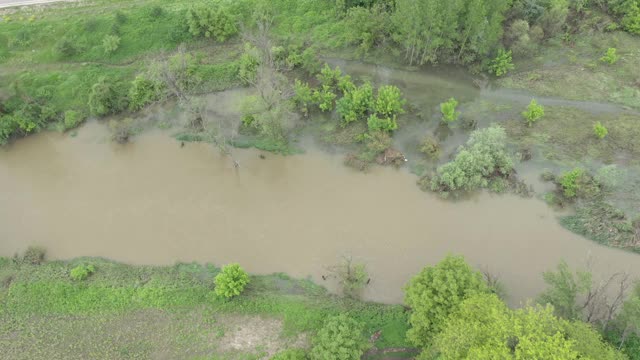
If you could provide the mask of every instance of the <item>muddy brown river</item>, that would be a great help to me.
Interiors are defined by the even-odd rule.
[[[483,195],[463,202],[446,202],[420,191],[415,184],[416,178],[404,170],[377,168],[365,175],[343,166],[341,157],[308,150],[306,154],[285,157],[269,154],[262,160],[257,151],[237,151],[239,169],[208,144],[188,144],[183,148],[165,133],[157,131],[146,132],[124,147],[107,142],[105,126],[93,122],[84,126],[76,137],[54,133],[44,133],[23,139],[0,151],[0,255],[10,256],[30,245],[46,246],[49,257],[64,259],[82,256],[98,256],[135,264],[170,264],[180,261],[210,262],[218,265],[237,261],[253,273],[284,272],[296,277],[312,277],[322,285],[326,267],[337,263],[345,254],[367,265],[372,279],[364,294],[367,299],[385,302],[401,302],[403,284],[424,266],[436,263],[449,253],[463,254],[472,265],[487,268],[501,278],[509,291],[509,302],[515,305],[538,294],[544,285],[540,274],[565,259],[573,266],[583,266],[587,258],[592,258],[594,272],[602,276],[624,270],[640,276],[640,256],[601,246],[568,232],[558,225],[555,213],[541,201],[510,196]]]

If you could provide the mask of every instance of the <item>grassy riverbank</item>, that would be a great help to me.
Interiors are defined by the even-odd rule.
[[[1,258],[0,263],[0,278],[3,282],[0,291],[0,343],[4,356],[11,359],[50,359],[54,358],[77,359],[135,359],[163,357],[193,359],[246,359],[263,358],[290,347],[309,348],[311,337],[329,316],[346,313],[364,324],[366,337],[380,330],[382,335],[374,344],[379,348],[406,347],[407,314],[401,306],[393,306],[343,299],[327,293],[325,289],[309,281],[292,279],[285,275],[251,276],[249,285],[241,297],[228,300],[218,299],[213,292],[213,280],[220,270],[213,265],[179,264],[164,267],[132,266],[94,258],[83,258],[70,261],[53,261],[37,265]],[[73,281],[69,275],[72,267],[85,263],[93,264],[96,272],[84,281]]]

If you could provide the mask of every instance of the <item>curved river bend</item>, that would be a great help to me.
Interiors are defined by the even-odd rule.
[[[572,234],[559,226],[552,211],[541,201],[510,196],[482,195],[464,202],[445,202],[422,192],[415,185],[415,177],[402,170],[377,168],[368,174],[357,173],[343,166],[340,158],[318,152],[286,157],[267,154],[262,160],[255,151],[239,151],[236,155],[242,165],[237,169],[208,144],[188,144],[183,148],[164,133],[150,132],[136,138],[134,143],[118,147],[105,140],[104,126],[91,123],[80,129],[77,138],[48,132],[28,137],[0,152],[0,255],[9,256],[33,244],[46,247],[51,258],[99,256],[136,264],[171,264],[177,261],[211,262],[218,265],[237,261],[254,273],[284,272],[296,277],[311,276],[322,285],[321,276],[345,254],[367,264],[372,280],[364,294],[367,299],[385,302],[402,302],[402,285],[425,265],[433,264],[449,253],[462,253],[471,264],[488,269],[499,276],[507,287],[512,306],[537,295],[543,287],[541,274],[565,258],[572,266],[581,266],[591,256],[595,273],[604,276],[615,271],[630,271],[636,276],[640,274],[640,256],[601,246]]]

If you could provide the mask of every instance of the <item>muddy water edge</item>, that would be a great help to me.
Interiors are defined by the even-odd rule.
[[[372,281],[363,294],[366,299],[384,302],[402,302],[402,285],[424,266],[436,263],[450,252],[462,254],[475,266],[486,268],[501,278],[508,290],[510,304],[516,305],[537,295],[543,288],[541,273],[565,259],[573,266],[583,266],[588,258],[592,259],[594,273],[602,277],[618,271],[628,271],[640,277],[640,256],[599,245],[572,234],[559,226],[553,211],[540,201],[509,196],[482,195],[463,202],[446,202],[420,191],[415,185],[416,177],[401,169],[377,168],[365,175],[342,166],[342,158],[317,151],[286,157],[268,154],[262,159],[257,151],[237,150],[235,154],[241,165],[238,169],[209,144],[200,143],[182,146],[164,132],[149,131],[137,137],[133,143],[121,146],[109,143],[104,125],[93,122],[83,126],[76,137],[54,133],[44,133],[21,140],[0,152],[0,256],[10,256],[32,245],[45,246],[51,258],[65,259],[81,256],[98,256],[135,264],[168,264],[194,261],[218,264],[238,262],[254,273],[284,272],[296,277],[310,276],[320,284],[333,285],[321,278],[328,273],[325,267],[336,264],[344,254],[366,264]]]

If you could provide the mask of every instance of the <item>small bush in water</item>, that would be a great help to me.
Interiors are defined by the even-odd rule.
[[[600,59],[601,62],[611,65],[615,64],[619,59],[619,57],[617,54],[617,49],[615,48],[609,48],[607,51]]]
[[[73,268],[70,272],[70,276],[73,280],[77,281],[81,281],[86,279],[92,274],[96,271],[94,266],[89,264],[89,265],[82,264]]]
[[[230,298],[240,295],[243,291],[245,287],[249,282],[249,275],[241,268],[239,264],[228,264],[222,268],[222,270],[215,278],[215,294],[221,297]]]
[[[599,121],[594,124],[594,133],[599,139],[603,139],[607,136],[608,132],[608,129],[604,126]]]
[[[440,104],[441,112],[443,116],[443,120],[447,123],[453,122],[457,120],[461,112],[456,111],[458,103],[455,98],[451,98],[445,102]]]
[[[31,246],[30,245],[24,253],[22,258],[22,262],[34,265],[38,265],[44,262],[46,251],[43,247]]]
[[[526,121],[529,126],[530,126],[538,120],[544,116],[544,107],[538,104],[535,99],[532,99],[526,110],[522,114]]]

